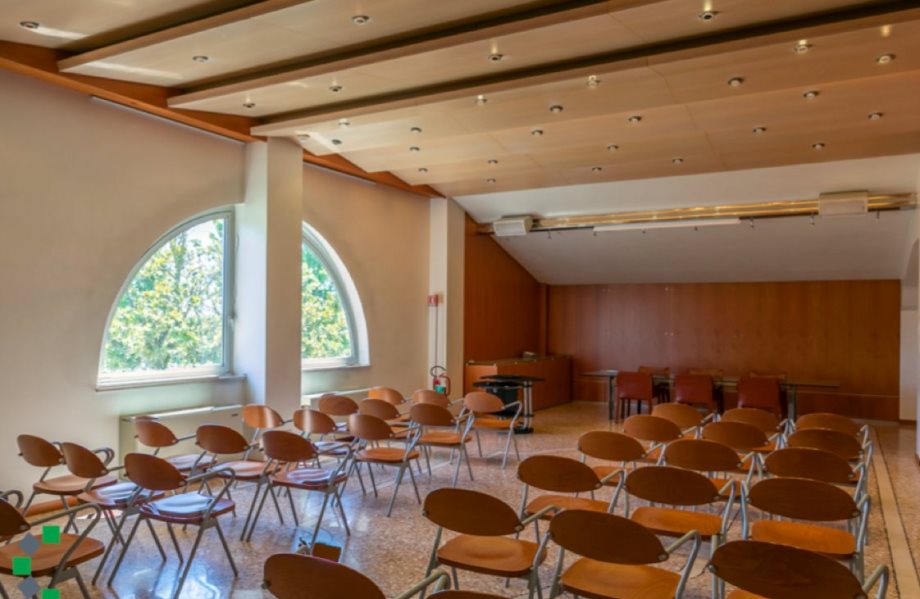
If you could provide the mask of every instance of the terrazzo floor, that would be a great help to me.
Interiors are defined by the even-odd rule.
[[[356,481],[350,482],[343,500],[352,531],[348,538],[339,522],[327,514],[319,540],[342,548],[341,562],[358,569],[378,583],[386,596],[395,596],[423,577],[436,528],[422,514],[407,477],[401,489],[391,518],[384,517],[392,489],[392,473],[376,470],[380,496],[363,495]],[[250,542],[240,542],[239,536],[252,491],[242,486],[233,490],[239,516],[225,515],[221,520],[240,573],[234,578],[214,530],[207,531],[181,596],[195,599],[226,597],[245,599],[270,597],[261,587],[263,561],[273,553],[292,551],[312,530],[322,497],[317,494],[295,494],[295,504],[301,515],[301,529],[294,528],[287,506],[283,504],[285,521],[280,523],[274,510],[267,505]],[[873,499],[866,562],[867,574],[880,564],[892,564],[889,536],[877,498],[879,486],[873,469],[884,463],[890,476],[914,565],[920,558],[920,478],[914,450],[916,430],[911,427],[877,427],[877,450],[869,484]],[[157,529],[169,557],[162,563],[148,531],[141,528],[112,586],[105,586],[105,575],[91,591],[94,597],[131,599],[172,596],[179,566],[164,528]],[[603,404],[576,403],[539,412],[536,419],[537,433],[517,437],[521,455],[550,454],[577,457],[576,440],[585,431],[610,429]],[[477,455],[474,443],[471,448],[474,483],[463,469],[458,486],[483,491],[505,501],[518,510],[522,488],[515,475],[517,462],[512,455],[507,468],[501,470],[500,445],[495,435],[483,434],[484,459]],[[502,581],[481,575],[459,572],[461,588],[493,593],[508,597],[527,597],[526,582],[514,579],[507,589]],[[703,545],[685,597],[697,599],[710,596],[711,579],[704,569],[709,546]],[[435,460],[433,476],[416,474],[421,495],[449,484],[453,471],[443,456]],[[557,553],[551,543],[548,557],[540,572],[544,588],[548,588]],[[916,577],[916,568],[911,572],[895,572],[887,597],[920,598],[912,594],[899,594],[898,575]],[[195,530],[176,531],[186,556],[194,538]],[[74,582],[61,585],[62,597],[80,597]],[[91,579],[99,559],[81,565],[84,579]],[[0,577],[11,597],[16,596],[15,579]],[[740,539],[740,521],[734,521],[728,540]],[[681,551],[671,559],[675,570],[682,566],[686,553]],[[92,534],[107,543],[108,532],[102,524]],[[598,498],[608,500],[610,491],[602,491]],[[901,520],[887,524],[902,527]]]

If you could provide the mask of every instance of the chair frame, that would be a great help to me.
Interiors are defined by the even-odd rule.
[[[515,427],[521,415],[523,407],[522,403],[518,400],[504,404],[503,409],[492,412],[477,412],[471,409],[468,405],[468,398],[474,394],[481,394],[491,395],[500,401],[502,400],[494,395],[483,392],[470,392],[464,398],[464,403],[460,413],[460,418],[468,413],[472,414],[472,430],[475,434],[479,456],[483,458],[480,435],[480,429],[476,427],[476,421],[482,417],[491,414],[496,414],[516,406],[516,410],[514,414],[508,421],[508,427],[506,431],[501,429],[492,429],[498,434],[506,434],[507,438],[504,450],[502,462],[502,470],[506,467],[509,453],[511,445],[513,444],[517,460],[520,462],[521,459],[515,435]]]
[[[417,445],[423,448],[429,477],[432,476],[430,457],[430,450],[435,447],[447,448],[451,449],[450,457],[452,461],[454,449],[458,451],[457,461],[452,479],[451,487],[457,487],[462,462],[465,457],[470,481],[474,481],[473,473],[469,456],[466,446],[473,424],[473,418],[471,412],[454,418],[448,408],[435,404],[429,404],[444,410],[445,418],[449,417],[453,423],[435,424],[420,422],[413,413],[418,411],[414,405],[410,410],[410,421],[419,428],[419,437]],[[439,429],[458,434],[459,442],[451,445],[426,443],[424,439],[426,431],[432,429]]]
[[[362,414],[353,414],[349,419],[349,429],[358,441],[349,473],[355,469],[361,481],[360,466],[366,464],[375,497],[379,497],[372,466],[374,464],[393,466],[399,469],[396,476],[393,494],[390,501],[386,515],[387,517],[391,515],[395,502],[400,487],[406,470],[408,470],[418,503],[422,502],[411,466],[412,460],[417,460],[419,456],[411,457],[416,448],[420,435],[416,426],[408,428],[409,436],[405,439],[396,439],[394,431],[388,423],[373,416]],[[396,440],[405,441],[405,449],[401,461],[385,463],[362,459],[359,454],[361,450],[367,448],[369,442],[375,442],[381,440]],[[357,434],[352,425],[355,416],[374,419],[385,425],[391,434],[388,439],[366,439]],[[366,493],[362,481],[362,489]]]

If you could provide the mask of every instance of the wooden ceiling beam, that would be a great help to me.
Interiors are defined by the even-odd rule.
[[[809,38],[920,19],[920,7],[915,0],[890,0],[856,7],[670,41],[527,67],[500,73],[405,89],[394,92],[263,117],[263,124],[253,129],[255,133],[267,135],[281,134],[293,127],[304,127],[316,122],[375,113],[467,97],[511,90],[586,76],[600,71],[611,72],[640,68],[787,42],[789,38]]]
[[[96,77],[66,74],[58,71],[57,64],[64,53],[53,49],[10,42],[0,41],[0,68],[52,84],[128,107],[172,121],[245,143],[265,139],[251,134],[251,128],[260,122],[256,119],[231,115],[171,108],[166,103],[176,91],[168,88]],[[320,157],[304,151],[304,162],[426,197],[443,197],[439,193],[427,185],[412,186],[388,172],[369,173],[340,156]]]
[[[218,80],[187,88],[185,93],[171,99],[171,103],[176,106],[250,90],[299,80],[303,78],[336,73],[343,70],[369,66],[417,54],[452,48],[461,45],[606,14],[610,12],[661,2],[663,0],[562,0],[531,3],[522,8],[492,13],[470,20],[449,24],[435,29],[430,28],[326,52],[285,61],[275,65],[226,76]]]

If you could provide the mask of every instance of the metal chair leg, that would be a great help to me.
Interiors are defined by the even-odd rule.
[[[386,516],[389,517],[391,514],[398,492],[400,486],[406,469],[406,465],[404,464],[399,467],[399,470],[397,475],[393,493]],[[410,470],[410,476],[411,474],[411,468]]]
[[[73,568],[74,574],[74,578],[77,584],[84,599],[91,599],[91,596],[86,586],[78,569]]]
[[[313,532],[310,542],[311,552],[321,527],[323,517],[328,503],[330,498],[330,494],[328,491],[324,493],[324,497],[320,512],[315,526]]]
[[[257,501],[260,496],[260,492],[263,497],[268,493],[269,489],[267,483],[265,489],[263,489],[263,485],[261,481],[255,485],[256,486],[252,501],[251,501],[249,509],[241,531],[240,540],[244,540],[251,521],[253,516]]]
[[[512,443],[513,433],[510,429],[506,433],[508,437],[506,441],[502,464],[502,468],[503,470],[506,466],[511,444]]]
[[[131,530],[124,546],[123,546],[115,565],[108,579],[107,583],[110,587],[123,561],[131,542],[133,539],[143,517],[139,516]]]
[[[297,515],[293,499],[293,489],[287,487],[287,495],[292,515],[293,520],[295,524],[295,528],[299,526],[299,519]]]
[[[338,507],[347,536],[350,536],[350,528],[348,523],[347,518],[342,501],[341,496],[341,492],[337,492],[336,498],[336,502]]]
[[[179,544],[176,537],[171,523],[167,523],[167,529],[177,554],[178,559],[180,563],[186,561],[182,552]]]
[[[480,458],[484,457],[482,451],[480,434],[478,430],[476,430],[475,433],[476,440],[478,449],[478,451]]]
[[[219,521],[215,519],[214,522],[214,526],[216,529],[220,540],[232,569],[236,578],[239,574],[231,553],[227,542],[221,527]]]
[[[512,439],[512,443],[514,448],[516,457],[518,462],[522,461],[521,460],[517,442],[517,438],[513,431],[510,434]]]
[[[457,486],[459,474],[462,463],[462,445],[460,451],[461,452],[457,460],[451,486],[455,488]]]
[[[412,472],[410,463],[409,471],[410,477],[418,502],[421,506],[421,500],[416,481]]]
[[[158,537],[151,521],[147,519],[144,519],[147,524],[149,530],[160,555],[162,560],[165,561],[166,559],[166,555],[164,550]]]
[[[371,463],[366,463],[368,472],[369,473],[375,497],[378,497],[378,493]]]
[[[204,525],[200,526],[191,550],[189,557],[184,566],[175,591],[172,597],[174,599],[178,599],[181,593],[182,588],[189,572],[196,552],[200,543],[205,528]]]
[[[241,540],[246,540],[247,542],[250,540],[257,522],[260,516],[270,489],[266,489],[261,495],[261,499],[257,509],[252,520],[252,524],[249,526],[248,533],[245,527],[241,535]],[[254,497],[252,507],[256,506]]]

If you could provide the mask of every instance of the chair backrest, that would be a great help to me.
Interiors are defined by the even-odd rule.
[[[155,419],[139,417],[134,422],[136,438],[145,446],[155,448],[161,448],[173,446],[179,442],[174,433],[165,425]]]
[[[716,378],[722,378],[724,375],[724,370],[717,368],[690,368],[687,370],[687,374],[692,375],[697,375],[710,377],[711,379]]]
[[[312,434],[321,435],[333,433],[337,431],[336,423],[330,416],[319,411],[309,408],[302,408],[294,412],[293,418],[293,422],[296,428],[309,435]]]
[[[31,528],[28,522],[20,511],[13,505],[4,499],[0,499],[0,540],[5,540],[16,535],[26,532]]]
[[[726,472],[735,470],[741,466],[737,452],[724,444],[709,440],[701,439],[681,439],[671,443],[665,448],[664,457],[666,465],[702,472]]]
[[[199,426],[196,432],[196,445],[209,452],[219,455],[227,455],[241,453],[245,452],[248,448],[248,443],[241,433],[226,426],[209,424]]]
[[[432,403],[420,403],[413,405],[410,409],[410,419],[414,422],[424,426],[445,427],[453,426],[455,422],[452,415],[448,409],[439,405]]]
[[[242,414],[243,421],[249,428],[265,430],[280,427],[283,423],[283,418],[273,409],[263,404],[251,404],[243,407]]]
[[[129,480],[144,489],[155,491],[168,491],[178,489],[184,485],[186,479],[174,466],[164,459],[153,455],[137,453],[130,453],[125,456],[124,464],[125,468],[125,474]]]
[[[474,413],[495,413],[504,410],[504,402],[497,396],[487,392],[475,391],[467,394],[464,398],[464,405],[466,409]]]
[[[795,519],[826,522],[852,519],[860,514],[853,496],[835,485],[821,481],[799,478],[777,477],[761,480],[749,489],[748,498],[750,504],[759,509],[772,514]]]
[[[415,403],[425,403],[439,405],[444,408],[448,408],[451,402],[449,397],[439,392],[429,389],[418,389],[412,395],[412,401]]]
[[[732,585],[758,596],[788,599],[833,599],[845,598],[864,599],[866,595],[857,579],[847,566],[833,559],[810,551],[772,543],[739,540],[726,543],[715,550],[710,563],[710,569],[715,575]]]
[[[359,414],[364,414],[374,416],[383,420],[390,420],[400,418],[400,413],[396,407],[391,403],[381,399],[376,399],[370,398],[359,401]]]
[[[496,497],[477,491],[445,487],[433,491],[426,496],[423,506],[423,515],[437,525],[458,533],[482,536],[503,536],[519,532],[522,528],[519,517],[511,507]]]
[[[349,417],[348,424],[348,428],[352,435],[361,440],[366,441],[379,441],[389,439],[393,437],[393,432],[390,426],[383,420],[377,417],[366,414],[354,414]]]
[[[610,431],[590,431],[581,435],[577,443],[578,450],[582,453],[593,458],[617,462],[629,462],[641,459],[645,454],[645,448],[634,438],[624,434]]]
[[[835,454],[846,460],[859,460],[862,450],[862,445],[858,439],[845,433],[830,429],[805,429],[799,430],[788,436],[786,443],[788,447],[801,447],[821,449]]]
[[[320,397],[317,403],[318,410],[330,416],[348,416],[358,412],[358,404],[352,399],[346,396],[331,394],[327,394]]]
[[[688,429],[700,425],[703,419],[703,415],[696,409],[688,405],[677,403],[662,403],[653,407],[651,415],[665,419],[675,424],[681,429]]]
[[[20,454],[28,464],[38,467],[47,468],[62,464],[64,460],[62,453],[56,446],[43,438],[31,435],[22,434],[17,437],[17,442]]]
[[[645,401],[651,401],[653,397],[653,384],[652,375],[646,372],[618,372],[616,379],[616,389],[617,397],[621,399],[637,399]]]
[[[266,561],[263,570],[263,586],[277,599],[339,599],[343,596],[364,599],[385,599],[385,596],[376,584],[363,574],[342,564],[313,556],[296,554],[278,554],[270,556]]]
[[[748,451],[767,445],[768,439],[765,433],[755,426],[741,422],[729,422],[721,421],[707,424],[702,430],[702,438],[720,443],[739,451]]]
[[[724,412],[721,418],[722,422],[742,422],[754,426],[770,436],[777,431],[780,425],[780,422],[775,413],[761,409],[755,408],[745,408],[744,407],[730,409]]]
[[[672,397],[674,402],[678,404],[701,405],[712,407],[714,406],[714,399],[712,377],[705,375],[681,374],[674,377]]]
[[[799,417],[795,423],[796,430],[818,428],[836,430],[855,437],[860,433],[860,425],[855,422],[851,419],[838,414],[828,413],[811,413]]]
[[[565,549],[581,556],[602,562],[633,565],[657,563],[667,561],[667,554],[658,537],[642,525],[623,517],[607,513],[584,510],[567,510],[555,515],[550,523],[550,535],[553,541]]]
[[[768,473],[774,476],[806,478],[836,484],[844,484],[854,482],[852,478],[853,472],[847,460],[833,453],[821,449],[802,447],[787,447],[770,453],[764,460],[764,465]]]
[[[671,370],[670,367],[663,367],[645,366],[639,365],[638,372],[642,373],[646,373],[651,375],[666,376],[670,375]]]
[[[392,388],[380,386],[372,387],[368,392],[368,398],[373,399],[378,399],[383,400],[395,406],[399,405],[405,402],[405,397],[398,391]]]
[[[781,412],[779,380],[775,378],[746,376],[739,379],[737,388],[738,392],[738,407],[758,408],[776,413]]]
[[[82,478],[91,479],[102,477],[108,474],[108,469],[100,458],[90,450],[80,445],[68,442],[63,442],[61,447],[68,470],[74,475]]]
[[[295,433],[287,431],[277,431],[269,430],[262,434],[261,442],[264,453],[269,459],[285,463],[291,463],[306,462],[312,460],[316,455],[312,443],[307,439]]]
[[[693,506],[710,504],[720,499],[719,490],[711,480],[701,474],[694,471],[668,466],[646,466],[628,473],[625,483],[625,488],[632,495],[653,502],[676,506]]]
[[[517,476],[525,484],[547,491],[566,493],[577,493],[593,491],[599,489],[602,485],[597,475],[592,468],[575,459],[565,457],[548,455],[535,455],[525,459],[518,465]]]
[[[624,423],[623,427],[624,433],[631,437],[645,441],[654,442],[669,442],[677,439],[681,437],[682,433],[680,429],[677,425],[670,421],[660,417],[648,415],[635,415],[628,418]]]

